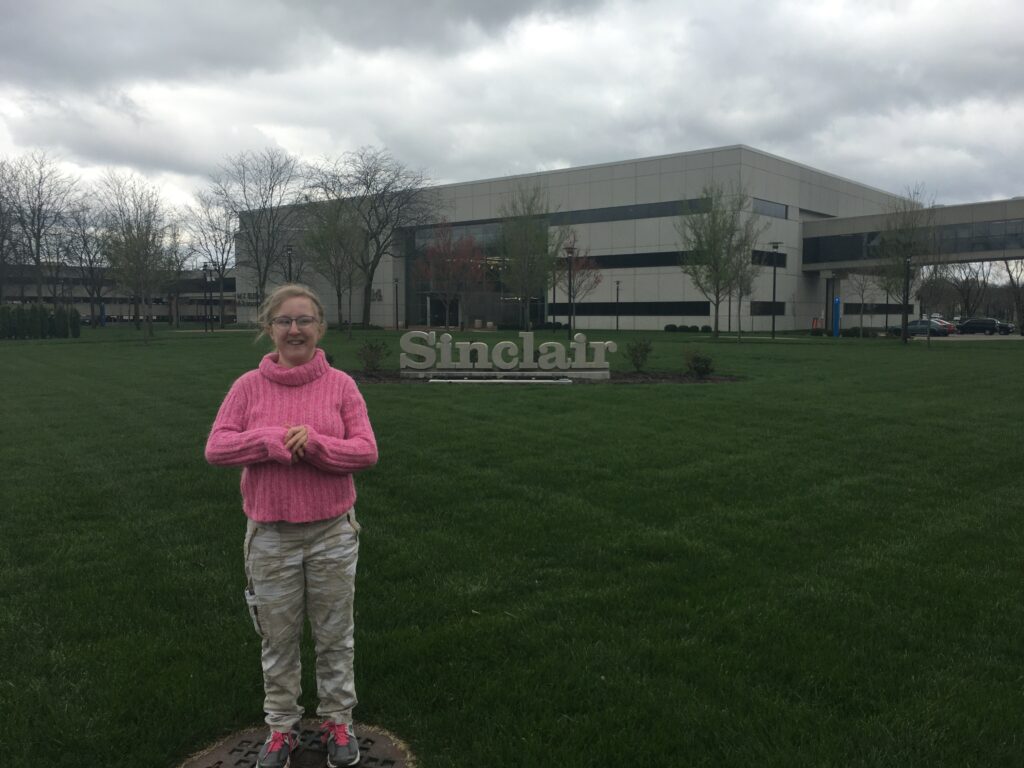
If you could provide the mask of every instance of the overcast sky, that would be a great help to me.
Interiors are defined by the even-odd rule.
[[[0,0],[0,156],[42,147],[89,175],[109,166],[133,168],[182,197],[202,184],[226,154],[274,144],[308,159],[376,144],[440,182],[462,181],[741,143],[897,193],[921,182],[939,202],[954,203],[1024,195],[1024,43],[1024,4],[1018,0],[814,0],[715,0],[711,2],[595,0],[175,0]]]

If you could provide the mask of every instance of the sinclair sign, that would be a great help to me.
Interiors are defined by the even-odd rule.
[[[608,379],[610,371],[606,353],[618,350],[614,341],[588,341],[584,333],[576,333],[568,345],[550,341],[535,345],[533,332],[519,332],[519,342],[507,340],[489,344],[483,341],[453,341],[452,334],[430,331],[410,331],[401,337],[400,373],[402,377],[413,378],[455,377],[476,378],[569,378]]]

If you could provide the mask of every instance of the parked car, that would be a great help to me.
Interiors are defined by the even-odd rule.
[[[1009,322],[999,321],[999,327],[998,332],[1002,335],[1008,335],[1014,333],[1016,329],[1015,323]]]
[[[928,319],[920,319],[908,322],[907,327],[908,335],[912,336],[923,335],[929,335],[939,337],[949,336],[949,332],[940,321]]]
[[[952,335],[958,333],[957,328],[955,324],[944,319],[940,318],[933,318],[933,322],[937,322],[941,324],[947,331],[947,335]]]
[[[969,318],[961,323],[958,327],[959,333],[964,334],[985,333],[987,335],[993,335],[997,333],[1008,334],[1011,332],[1010,328],[1012,324],[1002,323],[998,320],[993,318]]]

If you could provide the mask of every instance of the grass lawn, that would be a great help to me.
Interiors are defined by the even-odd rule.
[[[684,351],[699,347],[738,382],[712,385],[467,386],[377,383],[363,387],[381,448],[381,464],[358,480],[363,535],[357,601],[357,719],[386,727],[408,741],[423,766],[1020,766],[1024,758],[1024,506],[1021,499],[1024,343],[1011,341],[939,343],[793,338],[738,343],[660,333],[587,333],[592,338],[653,339],[652,369],[682,368]],[[265,348],[243,333],[161,333],[147,345],[123,329],[84,329],[80,341],[0,343],[3,439],[0,496],[0,749],[4,766],[175,767],[192,751],[262,718],[258,642],[244,607],[238,472],[205,465],[201,452],[217,406],[234,377],[255,365]],[[369,338],[398,342],[395,333],[357,334],[353,343],[332,332],[323,343],[340,367],[355,367],[355,346]],[[307,637],[304,705],[313,712],[315,687]]]

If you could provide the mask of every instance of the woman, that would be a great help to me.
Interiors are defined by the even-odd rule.
[[[331,768],[355,765],[359,760],[358,742],[352,730],[352,710],[356,703],[353,667],[353,602],[359,530],[353,505],[356,497],[353,473],[376,464],[378,454],[365,403],[352,377],[330,366],[318,344],[326,329],[322,304],[314,292],[306,286],[291,284],[279,287],[268,296],[259,313],[260,336],[268,333],[276,349],[232,385],[219,410],[204,451],[210,464],[242,467],[241,490],[247,525],[244,547],[247,587],[245,594],[255,629],[261,637],[266,719],[271,731],[258,756],[259,768],[285,768],[297,743],[298,725],[304,710],[297,704],[300,691],[300,642],[305,608],[315,639],[318,713],[324,720],[321,730]]]

